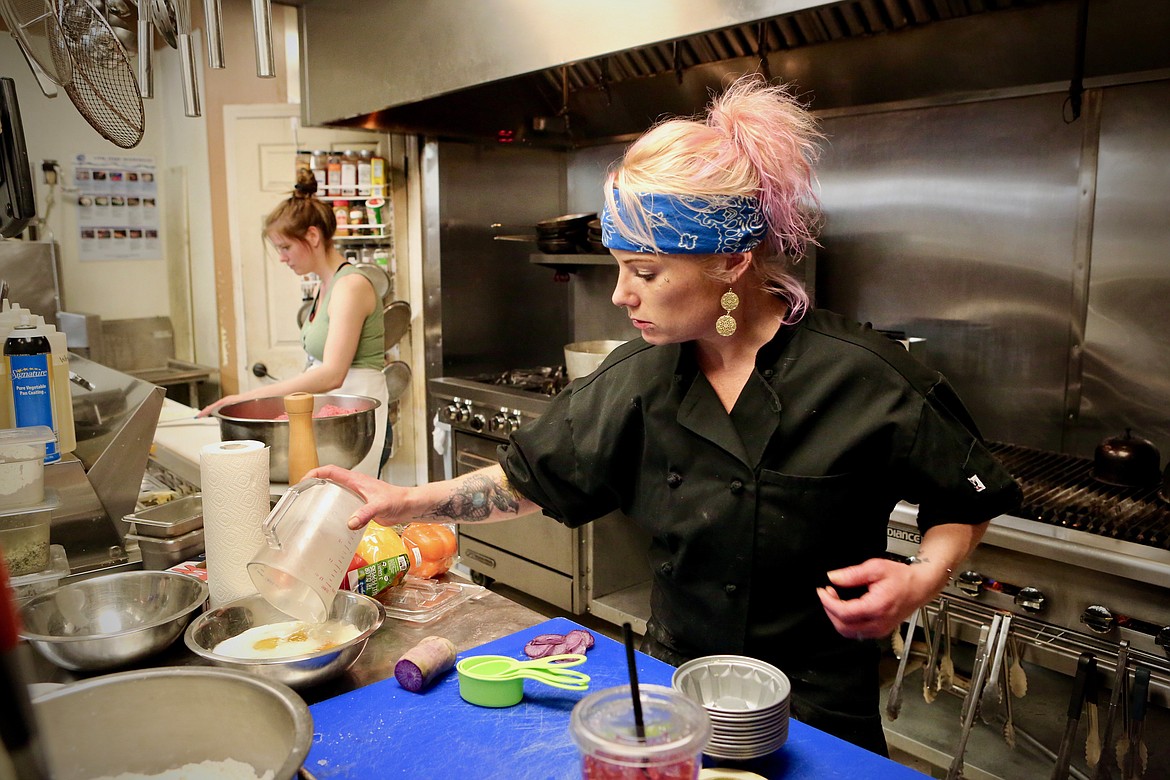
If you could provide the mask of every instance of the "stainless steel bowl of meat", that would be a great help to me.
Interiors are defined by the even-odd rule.
[[[351,468],[361,462],[375,443],[375,412],[381,401],[364,396],[341,394],[316,394],[314,398],[313,428],[319,463]],[[272,396],[225,405],[214,411],[213,415],[218,418],[222,441],[247,440],[259,441],[270,447],[270,481],[280,483],[288,482],[289,427],[283,396]]]

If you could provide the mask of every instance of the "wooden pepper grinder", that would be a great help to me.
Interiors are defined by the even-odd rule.
[[[284,404],[289,420],[288,469],[288,485],[294,485],[300,482],[306,473],[319,465],[312,419],[314,408],[314,395],[304,392],[297,392],[284,396]]]

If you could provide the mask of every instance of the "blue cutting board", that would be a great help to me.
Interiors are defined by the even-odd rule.
[[[457,675],[453,670],[420,694],[404,691],[393,677],[310,706],[314,729],[313,743],[304,765],[317,779],[407,777],[422,780],[453,778],[460,780],[575,780],[580,777],[580,757],[568,730],[571,709],[587,692],[570,692],[526,680],[524,701],[511,708],[484,708],[469,704],[459,696]],[[765,777],[803,780],[923,778],[919,773],[792,720],[787,744],[771,755],[751,762],[719,764],[752,771]],[[591,676],[590,692],[628,683],[624,645],[595,632],[596,643],[579,669]],[[524,659],[523,647],[531,638],[544,633],[563,633],[583,627],[565,618],[556,618],[459,654],[459,659],[472,655],[496,654]],[[635,654],[640,684],[669,685],[674,668],[640,652]]]

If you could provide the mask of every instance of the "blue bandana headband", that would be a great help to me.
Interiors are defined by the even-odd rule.
[[[757,199],[746,196],[730,196],[711,199],[658,193],[633,194],[644,208],[654,245],[628,238],[618,232],[612,212],[607,204],[601,216],[602,240],[605,247],[642,253],[686,254],[726,254],[748,251],[762,242],[766,233],[766,225]],[[639,224],[622,205],[621,194],[615,189],[613,193],[617,209],[626,227]]]

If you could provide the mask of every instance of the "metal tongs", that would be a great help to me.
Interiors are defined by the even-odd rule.
[[[979,707],[983,685],[986,679],[993,646],[997,643],[1003,614],[997,613],[993,618],[990,626],[981,625],[975,661],[969,688],[964,704],[959,742],[947,775],[947,780],[959,780],[962,776],[965,760],[965,750]]]
[[[1128,749],[1125,754],[1119,757],[1125,768],[1124,776],[1125,780],[1139,780],[1144,773],[1147,759],[1146,747],[1143,741],[1144,722],[1150,683],[1150,669],[1138,665],[1135,669],[1132,688],[1130,692],[1128,734]]]
[[[1004,689],[999,684],[999,677],[1002,669],[1006,677],[1005,662],[1005,647],[1010,634],[1012,615],[1008,613],[1002,613],[999,629],[994,646],[994,651],[991,655],[987,682],[982,689],[979,708],[980,718],[989,725],[995,725],[997,721],[1006,720],[1006,711]]]
[[[1113,762],[1111,754],[1115,754],[1115,748],[1113,738],[1113,730],[1121,704],[1121,700],[1126,687],[1128,672],[1129,641],[1121,639],[1119,646],[1114,674],[1109,707],[1102,744],[1102,753],[1098,761],[1094,775],[1094,780],[1102,780],[1112,774],[1109,765]]]
[[[1072,744],[1082,712],[1090,680],[1096,673],[1096,658],[1091,652],[1082,652],[1079,658],[1067,712],[1066,728],[1060,744],[1056,762],[1052,776],[1052,780],[1062,780],[1068,776]]]
[[[886,709],[888,717],[892,720],[898,719],[902,703],[902,695],[903,681],[920,612],[917,608],[910,616],[908,620],[908,626],[902,652],[896,674],[887,699]]]
[[[929,703],[934,701],[938,693],[942,689],[943,677],[948,676],[942,672],[940,656],[942,636],[946,633],[949,645],[949,600],[943,595],[939,600],[939,604],[935,619],[929,654],[923,675],[923,691],[924,699]],[[950,680],[945,681],[949,689]]]

